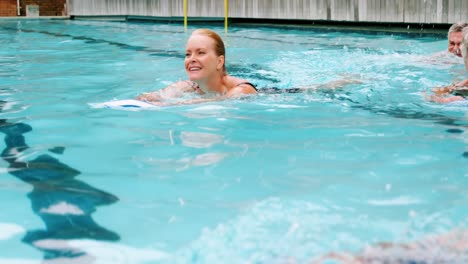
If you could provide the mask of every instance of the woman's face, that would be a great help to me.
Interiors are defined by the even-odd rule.
[[[187,43],[186,50],[186,54],[184,63],[186,71],[188,76],[191,81],[206,80],[215,75],[218,71],[222,71],[222,67],[224,63],[224,56],[217,56],[215,49],[215,41],[211,38],[207,36],[201,35],[192,35],[189,39]]]

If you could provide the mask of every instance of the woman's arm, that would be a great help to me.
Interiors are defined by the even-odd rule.
[[[437,87],[432,90],[435,94],[440,96],[443,95],[451,93],[456,89],[456,87],[455,85],[451,85],[449,86],[441,87]]]
[[[139,95],[134,99],[147,102],[158,102],[162,100],[162,98],[159,94],[158,91],[154,91],[156,92],[150,92]]]
[[[460,87],[467,87],[468,85],[468,79],[465,80],[460,82],[455,85],[455,86]]]
[[[171,99],[181,97],[183,93],[188,92],[195,92],[197,87],[195,82],[190,81],[179,81],[168,86],[162,89],[152,92],[142,94],[136,97],[136,100],[139,100],[149,102],[160,102],[166,99]]]
[[[454,91],[458,90],[463,87],[467,87],[468,85],[468,79],[465,80],[458,83],[443,87],[437,87],[433,89],[433,92],[438,95],[442,95],[454,92]]]
[[[252,87],[252,90],[251,90],[247,88],[244,92],[244,90],[232,92],[232,94],[227,93],[226,95],[209,98],[197,98],[183,101],[175,102],[157,102],[158,107],[159,106],[168,106],[185,105],[198,104],[203,103],[216,102],[228,99],[238,98],[244,96],[257,93]],[[233,88],[230,92],[234,90]]]
[[[441,103],[449,103],[457,101],[465,100],[464,96],[468,93],[466,86],[468,86],[468,79],[461,82],[449,86],[441,87],[437,87],[433,89],[434,95],[431,95],[429,98],[430,101]],[[452,96],[444,97],[451,94],[453,94]]]
[[[341,80],[336,80],[321,84],[319,84],[314,88],[316,89],[329,90],[333,90],[345,87],[346,86],[353,84],[360,84],[364,83],[360,80],[354,79],[339,79]]]
[[[221,101],[225,99],[225,97],[215,97],[213,98],[199,98],[182,101],[176,102],[158,102],[157,105],[160,106],[169,106],[186,105],[197,104],[210,102],[214,102]]]
[[[429,98],[430,101],[441,103],[449,103],[457,101],[465,100],[464,97],[460,96],[455,96],[445,97],[438,95],[431,95]]]

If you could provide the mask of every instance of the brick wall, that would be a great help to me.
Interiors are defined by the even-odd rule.
[[[59,16],[66,15],[65,5],[66,1],[67,0],[22,0],[20,1],[21,7],[21,16],[25,16],[26,14],[26,5],[38,5],[39,7],[39,12],[40,16]],[[15,1],[15,6],[16,4],[16,0]]]
[[[17,16],[17,1],[15,0],[0,0],[0,16]]]

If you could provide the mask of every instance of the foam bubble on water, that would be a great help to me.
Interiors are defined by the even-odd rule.
[[[71,240],[49,239],[35,241],[34,244],[36,247],[48,250],[59,250],[57,251],[66,250],[72,252],[81,252],[86,254],[79,257],[76,262],[70,262],[73,263],[112,263],[116,264],[131,263],[154,263],[166,259],[169,255],[165,252],[157,249],[149,248],[138,248],[122,244],[118,244],[106,242],[102,242],[90,240]],[[88,260],[88,262],[83,262],[84,260]]]
[[[84,213],[78,206],[71,204],[67,203],[64,201],[61,202],[56,204],[54,204],[47,208],[43,208],[39,211],[43,213],[62,215],[83,215]]]
[[[8,223],[0,223],[0,240],[7,240],[16,235],[25,232],[25,229],[21,226],[16,224]]]
[[[287,108],[285,109],[290,108],[306,108],[306,106],[293,105],[287,104],[272,104],[274,105],[270,105],[278,108]]]
[[[339,208],[335,205],[323,206],[308,201],[273,198],[268,198],[254,203],[235,218],[218,224],[217,226],[204,228],[199,237],[188,246],[178,251],[172,256],[171,263],[186,263],[190,262],[205,263],[218,263],[220,259],[227,260],[232,263],[280,263],[284,260],[293,260],[297,263],[306,263],[331,253],[345,253],[352,257],[382,261],[378,263],[393,263],[392,260],[401,259],[410,260],[413,256],[417,256],[416,260],[426,260],[430,263],[434,263],[438,260],[444,259],[456,260],[448,263],[460,263],[456,257],[457,247],[468,244],[468,237],[457,238],[455,246],[448,243],[452,240],[437,237],[428,239],[421,237],[414,238],[407,244],[393,240],[397,237],[402,238],[402,230],[405,224],[401,225],[389,224],[389,221],[371,217],[363,218],[361,214],[353,214],[353,208]],[[376,204],[397,205],[420,202],[409,197],[399,197],[388,201],[376,201]],[[440,253],[449,250],[448,254],[420,254],[425,250],[433,250]],[[445,241],[447,245],[440,246],[436,241]],[[349,230],[341,228],[336,228],[344,224]],[[415,245],[414,249],[404,245]],[[342,249],[351,250],[347,253]],[[385,237],[394,239],[389,241]]]
[[[203,154],[198,155],[192,160],[192,164],[195,166],[206,166],[215,164],[221,161],[226,157],[229,155],[225,153],[205,153]]]
[[[9,114],[18,113],[23,111],[29,108],[30,106],[23,103],[19,103],[14,101],[7,101],[3,103],[2,107],[2,114],[6,114],[5,115]],[[12,121],[14,120],[10,119],[8,120]],[[4,93],[3,95],[5,95]]]
[[[273,71],[265,70],[257,70],[256,72],[262,75],[277,75],[277,73]]]
[[[183,198],[179,197],[178,200],[179,204],[181,207],[185,206],[185,202]]]
[[[181,132],[180,138],[182,142],[183,145],[186,146],[196,148],[208,148],[216,144],[221,143],[224,139],[222,135],[215,134],[211,133],[201,132]]]
[[[17,259],[4,258],[0,258],[0,264],[44,264],[51,263],[48,261],[43,261],[31,260],[16,258]]]
[[[262,103],[258,103],[258,105],[261,105],[270,107],[283,108],[285,109],[292,108],[290,109],[295,108],[307,108],[307,106],[301,105],[303,106],[299,105],[285,104],[273,104],[275,103],[268,104]]]
[[[399,196],[401,197],[396,197],[392,199],[378,200],[368,200],[368,203],[372,205],[383,206],[402,205],[418,204],[422,203],[419,199],[411,198],[413,197],[403,196]]]
[[[333,213],[327,213],[328,209],[313,203],[304,201],[283,201],[278,198],[269,198],[252,205],[244,213],[233,219],[211,228],[204,228],[199,238],[188,247],[181,250],[175,254],[172,263],[198,262],[203,263],[218,263],[220,259],[228,260],[232,263],[277,263],[277,261],[292,258],[299,261],[298,263],[303,263],[321,252],[326,252],[327,240],[323,238],[324,233],[331,232],[332,225],[345,220],[341,216]],[[340,234],[338,243],[360,244],[352,234]]]
[[[202,105],[204,106],[200,106],[187,110],[188,111],[199,111],[203,112],[208,111],[217,111],[222,110],[237,109],[237,108],[221,106],[222,105]]]
[[[385,190],[388,191],[390,191],[392,187],[392,185],[388,183],[385,185]]]

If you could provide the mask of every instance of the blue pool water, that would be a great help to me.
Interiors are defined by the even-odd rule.
[[[184,45],[188,35],[179,24],[126,23],[82,21],[28,20],[1,20],[0,25],[0,134],[3,139],[0,184],[0,263],[307,263],[333,252],[359,255],[366,259],[411,259],[428,263],[465,263],[468,252],[432,242],[431,238],[449,236],[449,240],[467,244],[468,212],[468,107],[461,105],[444,106],[426,101],[424,95],[433,88],[468,77],[461,61],[442,52],[446,47],[445,36],[264,27],[232,27],[226,35],[221,27],[207,26],[221,33],[227,45],[227,67],[232,75],[247,79],[261,87],[282,89],[311,86],[339,80],[359,80],[341,89],[300,93],[260,94],[254,98],[138,111],[91,107],[93,103],[132,98],[141,93],[158,89],[186,77],[183,69]],[[379,250],[380,242],[416,244],[425,249],[424,254],[417,250]]]

